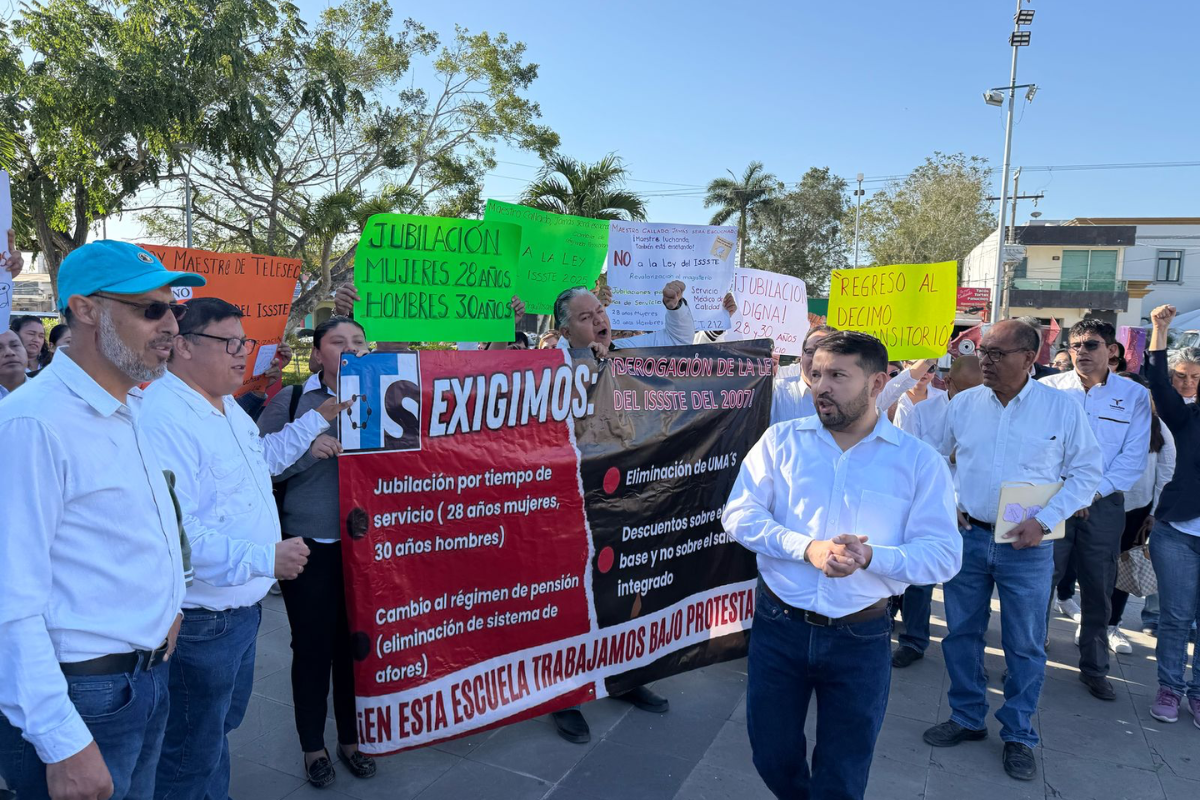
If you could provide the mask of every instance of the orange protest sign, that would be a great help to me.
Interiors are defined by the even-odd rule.
[[[143,248],[152,253],[170,270],[192,272],[205,276],[206,286],[196,288],[182,287],[174,289],[177,299],[184,301],[197,297],[217,297],[239,307],[243,313],[242,321],[246,336],[257,340],[257,347],[247,357],[246,379],[237,396],[252,391],[265,391],[267,384],[266,372],[283,337],[302,264],[301,260],[244,253],[219,253],[197,249],[141,244]]]

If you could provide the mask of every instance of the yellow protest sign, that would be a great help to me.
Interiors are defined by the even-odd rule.
[[[894,360],[917,359],[942,356],[946,351],[946,345],[952,335],[957,296],[957,266],[955,260],[932,264],[908,264],[832,271],[827,323],[839,330],[864,332],[879,338],[888,349],[889,357]]]

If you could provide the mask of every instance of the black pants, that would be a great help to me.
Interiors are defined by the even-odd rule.
[[[1127,511],[1125,517],[1125,527],[1121,538],[1120,551],[1123,552],[1131,548],[1143,523],[1150,514],[1152,503],[1142,508]],[[1109,626],[1119,625],[1124,612],[1129,594],[1114,587],[1111,598],[1111,604],[1112,608],[1109,620]]]
[[[1116,567],[1125,520],[1123,493],[1113,492],[1090,505],[1088,520],[1072,517],[1067,520],[1065,538],[1053,542],[1055,573],[1052,585],[1057,585],[1072,560],[1078,574],[1082,615],[1079,646],[1080,650],[1079,668],[1085,675],[1104,677],[1109,673],[1109,653],[1107,637],[1107,626],[1111,611],[1111,598],[1116,578]]]
[[[1059,581],[1056,588],[1056,594],[1059,601],[1065,601],[1074,597],[1077,579],[1077,575],[1073,561],[1067,565],[1065,573]]]
[[[293,656],[291,674],[296,726],[302,749],[306,752],[316,752],[325,748],[324,738],[330,677],[332,672],[334,713],[339,743],[345,745],[357,744],[356,713],[352,654],[343,581],[343,564],[340,543],[324,544],[305,539],[311,553],[303,572],[294,580],[280,582],[291,629]]]

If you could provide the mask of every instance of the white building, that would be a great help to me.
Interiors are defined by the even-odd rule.
[[[1146,281],[1131,280],[1126,270],[1128,252],[1136,243],[1137,227],[1133,224],[1099,224],[1079,219],[1066,221],[1036,221],[1012,229],[1012,243],[1024,247],[1024,258],[1006,266],[1005,316],[1035,316],[1046,325],[1055,318],[1064,332],[1084,317],[1100,318],[1119,326],[1140,324],[1141,300],[1148,290]],[[960,285],[991,288],[995,279],[997,235],[993,233],[971,251],[964,262]]]

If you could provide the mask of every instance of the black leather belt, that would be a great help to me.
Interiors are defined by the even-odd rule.
[[[988,531],[993,531],[995,527],[995,524],[990,522],[986,522],[968,515],[968,521],[974,526],[982,528]]]
[[[862,610],[839,618],[831,618],[818,613],[795,607],[783,601],[760,578],[758,585],[771,599],[783,608],[785,613],[795,616],[814,626],[823,627],[832,627],[853,624],[878,618],[886,615],[887,599],[882,599]]]
[[[161,646],[153,651],[140,650],[132,652],[104,656],[81,662],[59,663],[64,676],[89,676],[132,673],[140,666],[143,672],[149,670],[163,663],[168,649],[168,645],[165,641]]]

